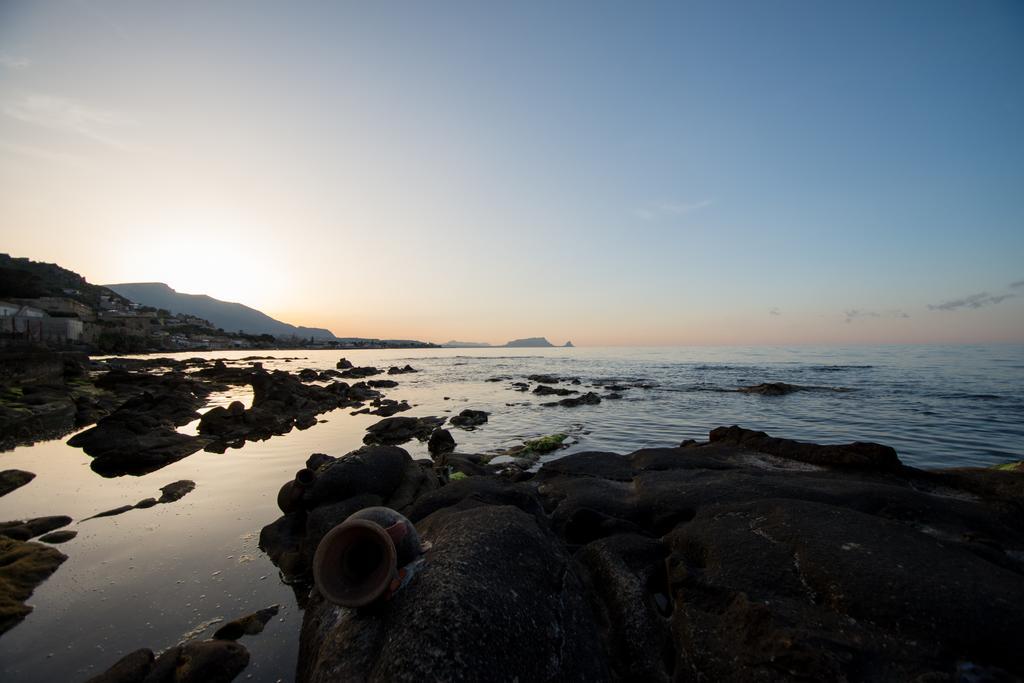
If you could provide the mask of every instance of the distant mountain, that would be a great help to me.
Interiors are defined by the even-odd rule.
[[[301,338],[310,338],[334,340],[335,336],[327,329],[296,326],[276,320],[257,310],[242,304],[222,301],[209,296],[180,293],[163,283],[122,283],[107,285],[106,287],[138,304],[160,308],[176,313],[191,315],[208,320],[216,326],[228,332],[242,331],[249,334],[270,334],[276,337],[295,336]]]
[[[451,340],[440,345],[443,347],[448,348],[485,348],[492,347],[492,345],[488,343],[475,342],[471,342]]]
[[[564,346],[566,348],[574,348],[574,344],[571,341],[567,341]]]
[[[503,346],[507,347],[526,348],[551,347],[555,346],[543,337],[535,337],[531,338],[528,338],[512,340],[508,342]]]

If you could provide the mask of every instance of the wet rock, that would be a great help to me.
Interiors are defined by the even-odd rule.
[[[205,641],[194,641],[171,648],[156,658],[145,680],[146,683],[227,683],[235,679],[248,665],[250,656],[246,648],[240,644],[230,640],[207,640]]]
[[[602,397],[604,400],[619,400],[623,398],[622,394],[614,392],[610,393],[606,394]]]
[[[428,451],[432,456],[436,456],[454,451],[456,447],[456,443],[454,438],[450,431],[442,428],[435,428],[431,434],[427,442]]]
[[[25,618],[33,609],[24,603],[32,594],[35,588],[49,577],[68,557],[51,547],[33,542],[25,542],[0,536],[0,634],[4,633]]]
[[[320,377],[320,373],[313,369],[306,368],[302,370],[297,374],[299,378],[304,381],[317,381]]]
[[[451,417],[449,422],[452,426],[467,430],[471,430],[478,426],[487,423],[489,414],[484,411],[467,409],[462,411],[459,415]]]
[[[163,504],[177,501],[195,489],[195,482],[188,480],[180,480],[164,486],[160,488],[162,494],[157,502]]]
[[[195,488],[195,483],[188,480],[181,480],[161,487],[162,494],[159,499],[152,498],[146,498],[133,505],[126,505],[98,513],[82,520],[83,522],[93,519],[119,515],[135,509],[147,509],[159,504],[171,503],[181,499]]]
[[[336,365],[337,369],[342,370],[352,369],[354,367],[352,363],[345,358],[340,359]]]
[[[94,459],[92,468],[103,475],[138,474],[155,470],[200,450],[207,443],[203,439],[176,432],[177,428],[200,416],[196,411],[203,403],[208,391],[189,379],[165,377],[158,393],[144,392],[127,400],[114,412],[101,420],[92,428],[76,435],[68,441],[68,445],[81,448]]]
[[[14,469],[0,471],[0,497],[25,485],[34,479],[36,475],[30,472]]]
[[[261,633],[267,624],[279,611],[279,605],[273,605],[232,621],[219,628],[213,635],[214,640],[236,640],[245,635],[255,635]]]
[[[39,541],[54,544],[59,544],[71,540],[77,536],[77,531],[69,530],[59,530],[42,535],[39,539]]]
[[[568,398],[559,401],[543,403],[542,406],[553,406],[574,407],[582,405],[596,405],[601,403],[601,398],[595,392],[588,392],[578,397]]]
[[[379,374],[383,371],[373,366],[368,366],[366,367],[355,367],[344,370],[341,374],[341,377],[346,378],[363,378]]]
[[[143,683],[151,669],[154,661],[154,654],[152,650],[144,648],[129,653],[116,662],[111,668],[104,672],[88,679],[85,683]]]
[[[11,521],[0,523],[0,536],[5,536],[13,539],[25,541],[35,537],[71,524],[72,518],[65,516],[47,516],[27,520]]]
[[[306,514],[302,511],[286,514],[261,529],[259,540],[259,547],[279,569],[285,581],[292,582],[306,578],[309,570],[309,562],[303,555],[302,546],[306,533]]]
[[[387,388],[393,388],[398,386],[399,384],[397,381],[384,379],[385,380],[371,380],[367,382],[368,386],[376,389]]]
[[[510,385],[515,391],[525,392],[529,390],[529,384],[524,382],[514,382]]]
[[[534,374],[527,377],[528,380],[542,384],[547,384],[549,385],[556,384],[562,381],[562,378],[553,375],[545,374]]]
[[[406,401],[396,401],[389,399],[376,399],[370,404],[376,407],[372,410],[366,409],[367,413],[389,418],[399,412],[404,412],[412,408]]]
[[[578,391],[558,387],[554,387],[542,384],[539,384],[534,388],[533,393],[542,396],[554,395],[563,396],[567,396],[578,393]]]
[[[392,366],[388,370],[389,375],[405,374],[410,373],[415,373],[420,372],[407,364],[403,367]]]
[[[396,445],[409,441],[414,438],[422,441],[426,441],[434,429],[442,425],[446,419],[442,417],[425,417],[421,418],[397,416],[386,418],[368,427],[367,432],[363,439],[365,444]]]

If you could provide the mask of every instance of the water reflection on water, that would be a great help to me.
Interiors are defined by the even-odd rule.
[[[703,439],[714,426],[735,423],[792,438],[821,441],[873,440],[895,446],[904,462],[920,466],[979,465],[1024,458],[1024,346],[983,347],[723,348],[639,349],[508,349],[287,352],[274,355],[303,359],[263,361],[267,369],[329,369],[345,354],[358,365],[412,365],[423,372],[395,377],[400,386],[384,393],[415,405],[405,416],[450,415],[468,407],[491,412],[490,422],[474,432],[454,431],[461,452],[500,450],[545,433],[570,432],[577,442],[550,458],[581,450],[628,451],[647,446],[674,445],[686,438]],[[366,427],[380,418],[339,410],[320,416],[326,423],[220,454],[201,452],[146,476],[105,479],[89,470],[90,457],[58,440],[0,454],[0,469],[21,468],[39,475],[28,485],[0,499],[0,520],[59,514],[77,519],[156,495],[160,487],[178,479],[194,479],[198,488],[179,502],[72,525],[79,536],[59,548],[70,557],[29,599],[36,611],[0,639],[0,675],[10,681],[80,680],[92,675],[134,648],[169,648],[191,631],[208,637],[215,627],[197,628],[221,618],[229,620],[275,603],[283,608],[262,635],[242,639],[253,657],[245,676],[254,682],[292,679],[301,617],[291,589],[280,582],[275,568],[256,547],[260,527],[277,518],[276,492],[313,451],[339,455],[359,446]],[[623,390],[624,399],[571,409],[541,407],[549,398],[510,390],[510,384],[536,372],[579,377],[582,383],[651,382],[654,388]],[[809,391],[774,398],[725,391],[771,380],[853,392]],[[247,387],[211,396],[211,406],[253,400]],[[228,359],[252,355],[248,351],[207,354]],[[424,445],[406,444],[415,457],[426,457]]]

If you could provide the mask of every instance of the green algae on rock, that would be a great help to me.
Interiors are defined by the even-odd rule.
[[[32,594],[35,588],[48,578],[68,557],[54,548],[38,543],[20,541],[0,536],[0,634],[4,633],[25,618],[33,609],[24,603]]]

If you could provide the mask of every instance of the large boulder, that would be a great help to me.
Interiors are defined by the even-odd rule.
[[[434,545],[413,580],[389,601],[362,611],[338,607],[314,595],[303,623],[297,680],[306,683],[346,680],[383,681],[464,680],[514,681],[575,680],[607,680],[607,661],[575,568],[556,538],[537,525],[535,518],[511,506],[491,506],[462,511],[440,511],[417,526],[422,536]]]

